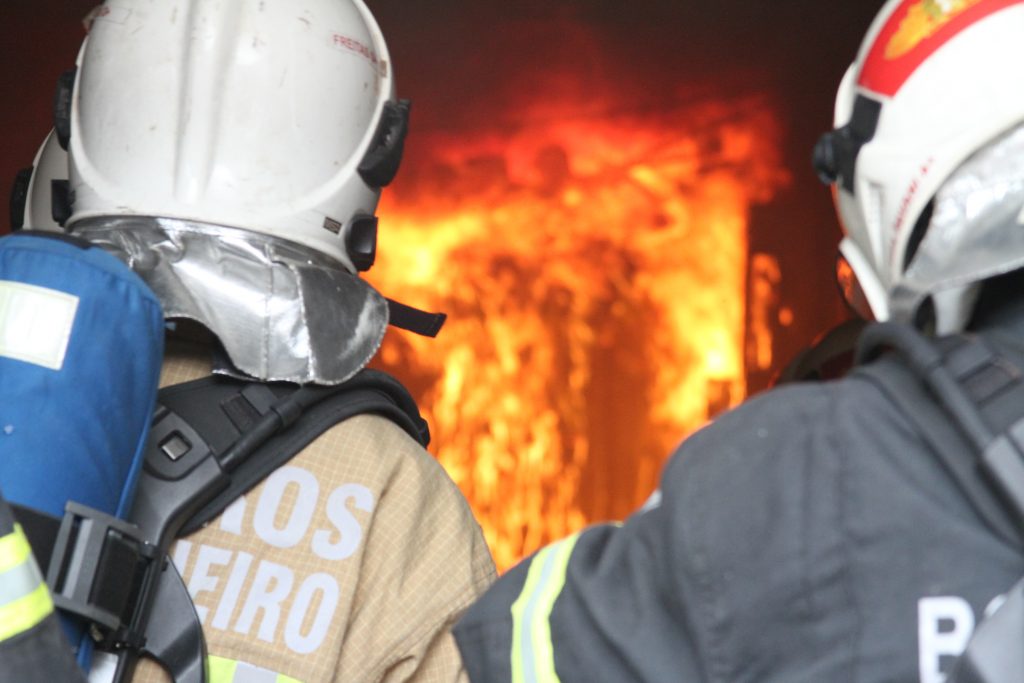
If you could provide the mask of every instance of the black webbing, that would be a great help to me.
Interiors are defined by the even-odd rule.
[[[283,385],[271,385],[228,378],[212,377],[161,390],[159,403],[184,419],[213,450],[222,467],[230,477],[230,484],[187,521],[179,534],[185,535],[199,528],[304,448],[326,430],[350,417],[361,414],[376,414],[388,418],[425,447],[429,442],[429,428],[420,415],[413,399],[399,382],[385,373],[367,369],[340,385],[331,387]],[[276,400],[252,407],[261,415],[243,431],[239,431],[231,419],[239,413],[237,397],[252,393],[250,389],[271,387]]]
[[[883,323],[868,328],[862,336],[858,351],[858,362],[867,362],[889,351],[895,351],[899,359],[889,358],[857,368],[857,374],[868,378],[886,394],[914,426],[969,503],[990,530],[1015,548],[1024,546],[1024,525],[1014,503],[1004,495],[1003,483],[995,481],[987,461],[992,445],[1005,444],[1004,433],[1013,428],[1024,414],[1024,383],[1016,366],[997,354],[982,339],[961,335],[932,342],[910,327],[891,323]],[[995,449],[1005,456],[1008,449]]]
[[[387,298],[389,313],[389,324],[396,327],[427,337],[436,337],[448,317],[443,313],[429,313]]]

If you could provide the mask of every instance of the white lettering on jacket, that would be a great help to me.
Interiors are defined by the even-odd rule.
[[[963,652],[973,631],[975,621],[973,611],[969,603],[962,598],[955,596],[921,598],[918,603],[919,672],[921,683],[943,683],[948,672],[944,671],[954,659]]]
[[[241,635],[249,635],[257,616],[261,617],[258,633],[260,639],[271,643],[275,641],[275,634],[280,616],[281,608],[280,603],[288,597],[294,583],[294,574],[289,568],[263,559],[259,564],[251,587],[241,614],[232,629]]]
[[[322,572],[308,573],[308,563],[298,559],[292,564],[259,559],[259,554],[181,540],[175,544],[172,559],[184,578],[203,626],[233,632],[284,646],[299,654],[312,654],[324,643],[341,599],[341,589],[332,573]],[[222,530],[279,548],[303,547],[326,561],[342,561],[356,554],[365,532],[356,514],[365,520],[375,508],[375,496],[368,487],[351,483],[340,485],[322,500],[320,484],[309,471],[293,466],[284,466],[268,477],[263,491],[253,506],[251,521],[246,517],[247,501],[242,496],[223,512],[219,525]],[[322,515],[330,522],[322,529],[312,523],[322,503]]]
[[[266,480],[266,484],[258,502],[254,518],[254,528],[258,536],[267,543],[278,548],[290,548],[298,544],[306,534],[312,519],[319,496],[319,483],[311,473],[301,468],[290,466],[283,466],[272,473]],[[279,529],[275,524],[275,520],[282,508],[282,503],[288,490],[293,487],[299,489],[284,526]]]
[[[953,663],[965,650],[975,628],[975,616],[970,603],[958,596],[922,597],[918,602],[919,675],[921,683],[943,683]],[[1006,602],[1006,594],[999,594],[990,601],[982,613],[984,618],[989,617]]]
[[[231,618],[234,613],[254,556],[240,551],[235,554],[235,560],[226,586],[219,602],[211,625],[215,628],[222,630],[228,630]]]
[[[303,654],[308,654],[316,650],[324,640],[338,604],[340,595],[338,584],[330,574],[318,573],[308,577],[299,589],[288,617],[284,635],[286,644],[292,651]],[[302,625],[314,604],[318,606],[308,633],[302,633]]]
[[[371,512],[374,505],[373,493],[366,487],[356,484],[346,484],[335,489],[328,498],[326,512],[337,533],[337,540],[333,540],[336,534],[325,530],[319,530],[314,533],[312,539],[312,549],[315,554],[327,560],[342,560],[348,558],[357,550],[362,538],[362,529],[348,507],[350,501],[356,509],[366,512]]]
[[[216,591],[219,580],[219,574],[210,574],[214,566],[228,566],[232,559],[232,553],[228,550],[206,545],[200,545],[196,563],[188,582],[188,590],[194,601],[200,593]],[[196,611],[201,621],[205,622],[208,609],[204,606],[197,604]]]

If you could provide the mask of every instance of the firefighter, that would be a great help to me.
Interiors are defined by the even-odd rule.
[[[53,159],[57,143],[66,148],[67,175],[33,179],[33,186],[49,193],[53,217],[70,234],[101,245],[128,263],[154,289],[171,323],[161,385],[176,384],[217,374],[265,382],[334,386],[362,370],[379,348],[387,324],[404,314],[411,328],[433,318],[390,303],[358,276],[375,258],[377,200],[399,165],[409,103],[395,99],[393,66],[379,28],[362,0],[145,0],[101,5],[95,13],[74,72],[62,82],[53,137],[38,158]],[[467,503],[439,464],[404,430],[385,417],[363,413],[330,427],[203,527],[179,541],[170,553],[190,590],[203,625],[211,681],[457,681],[464,676],[449,626],[494,577],[493,561]],[[168,680],[157,665],[143,660],[132,681]],[[170,457],[177,458],[192,445],[181,440],[164,445]],[[261,399],[234,415],[245,422]]]
[[[938,683],[946,679],[978,624],[994,613],[1024,572],[1021,521],[984,471],[970,448],[947,448],[968,440],[939,416],[938,394],[909,371],[904,355],[884,354],[840,380],[783,386],[752,399],[686,440],[668,463],[655,498],[620,525],[596,525],[538,552],[507,573],[474,605],[454,629],[463,660],[473,683],[660,681],[789,683],[831,681]],[[1021,417],[1019,370],[1024,365],[1024,90],[1020,86],[1020,65],[1024,60],[1024,3],[1019,0],[889,0],[879,13],[838,91],[835,130],[820,142],[816,155],[817,170],[833,186],[845,235],[841,246],[874,317],[905,333],[931,349],[981,345],[1008,363],[964,362],[957,371],[986,370],[972,386],[1008,419]],[[1000,680],[1021,681],[1020,667]],[[1002,650],[1020,653],[1019,639]]]
[[[22,527],[18,524],[5,500],[0,495],[0,683],[51,683],[58,681],[73,683],[84,683],[85,678],[75,659],[55,613],[52,598],[33,555]]]

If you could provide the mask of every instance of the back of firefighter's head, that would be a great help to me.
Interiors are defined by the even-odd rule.
[[[1024,226],[1020,210],[1024,204],[1024,88],[1020,87],[1024,52],[1024,0],[890,0],[877,16],[838,91],[834,131],[823,137],[814,152],[818,174],[831,183],[845,236],[839,248],[874,319],[911,321],[943,333],[961,329],[968,321],[982,281],[1024,266]]]
[[[131,3],[109,3],[98,10],[77,62],[77,72],[58,96],[57,131],[68,151],[70,180],[68,227],[103,216],[152,216],[241,229],[293,242],[332,258],[351,272],[368,268],[374,257],[376,224],[373,218],[381,187],[389,183],[398,168],[408,105],[395,101],[390,59],[381,32],[362,0],[141,0]]]

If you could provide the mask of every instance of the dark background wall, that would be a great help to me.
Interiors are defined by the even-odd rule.
[[[715,3],[678,0],[578,0],[495,2],[483,0],[368,0],[389,42],[402,96],[414,99],[413,130],[461,132],[500,125],[504,113],[513,112],[521,89],[565,88],[565,82],[543,76],[566,67],[581,73],[580,98],[584,108],[587,78],[619,80],[637,108],[668,106],[684,85],[731,95],[773,92],[784,124],[783,157],[793,180],[769,205],[757,208],[752,218],[751,247],[774,254],[782,267],[781,299],[797,313],[793,324],[777,332],[776,357],[781,361],[844,315],[833,285],[833,257],[839,234],[828,192],[816,182],[808,160],[816,137],[830,127],[834,90],[881,0],[855,2],[796,0],[721,0]],[[53,87],[59,72],[72,65],[84,31],[81,19],[95,4],[92,0],[4,0],[0,5],[0,185],[5,192],[18,169],[28,164],[49,127]],[[593,45],[601,46],[602,58],[594,59]],[[417,163],[413,146],[406,165]],[[9,228],[4,210],[0,234]]]

